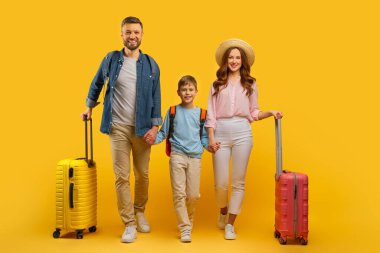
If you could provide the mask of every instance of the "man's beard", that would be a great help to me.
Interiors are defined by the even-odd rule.
[[[125,47],[126,47],[130,50],[134,50],[138,48],[139,48],[140,44],[141,44],[141,40],[137,40],[139,39],[133,41],[136,41],[136,45],[134,45],[132,46],[129,42],[128,40],[127,40],[123,42]]]

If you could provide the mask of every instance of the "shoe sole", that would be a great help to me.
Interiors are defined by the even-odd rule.
[[[235,240],[236,239],[236,235],[232,236],[229,236],[231,237],[225,236],[224,238],[227,240]]]
[[[121,239],[121,242],[124,243],[133,243],[137,237],[133,238],[135,239],[129,240],[125,240]]]
[[[137,238],[137,233],[136,233],[134,238],[133,239],[123,240],[121,237],[121,242],[124,243],[130,243],[134,242]]]
[[[183,240],[181,238],[181,242],[184,243],[190,243],[191,241],[191,239],[187,239]]]

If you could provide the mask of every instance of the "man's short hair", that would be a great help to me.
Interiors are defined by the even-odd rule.
[[[124,28],[122,27],[126,24],[140,24],[141,28],[142,29],[143,29],[143,25],[141,21],[140,22],[139,18],[131,16],[128,17],[125,18],[125,20],[124,18],[121,24],[121,28]]]
[[[184,76],[179,80],[178,85],[178,89],[179,91],[181,87],[188,84],[194,85],[196,91],[197,89],[197,82],[195,78],[193,76],[189,75],[186,75]]]

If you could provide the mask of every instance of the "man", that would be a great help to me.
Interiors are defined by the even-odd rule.
[[[139,49],[143,34],[143,25],[137,17],[127,17],[121,23],[121,36],[124,46],[123,50],[110,52],[103,60],[91,84],[86,103],[88,109],[81,115],[83,120],[91,118],[92,110],[96,105],[98,98],[104,84],[109,79],[104,98],[104,106],[101,127],[101,133],[109,134],[115,179],[119,214],[126,227],[120,241],[127,243],[133,242],[137,236],[137,231],[145,233],[150,232],[150,227],[144,215],[145,208],[148,198],[148,171],[151,146],[156,138],[158,127],[162,123],[161,110],[160,75],[157,63],[150,57]],[[132,150],[135,181],[135,195],[134,204],[132,200],[129,179],[130,175],[130,154]]]

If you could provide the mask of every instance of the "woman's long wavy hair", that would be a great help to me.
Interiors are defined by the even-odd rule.
[[[240,79],[241,84],[246,91],[246,95],[249,96],[253,93],[253,84],[256,80],[255,78],[250,75],[250,65],[249,65],[247,57],[245,53],[242,49],[235,47],[231,47],[225,52],[222,58],[222,63],[220,67],[217,71],[216,73],[217,77],[217,81],[214,81],[213,86],[215,91],[213,95],[215,96],[219,93],[221,89],[227,86],[227,81],[229,72],[228,65],[228,58],[230,54],[230,53],[233,49],[237,49],[240,51],[242,63],[240,70],[241,81]]]

